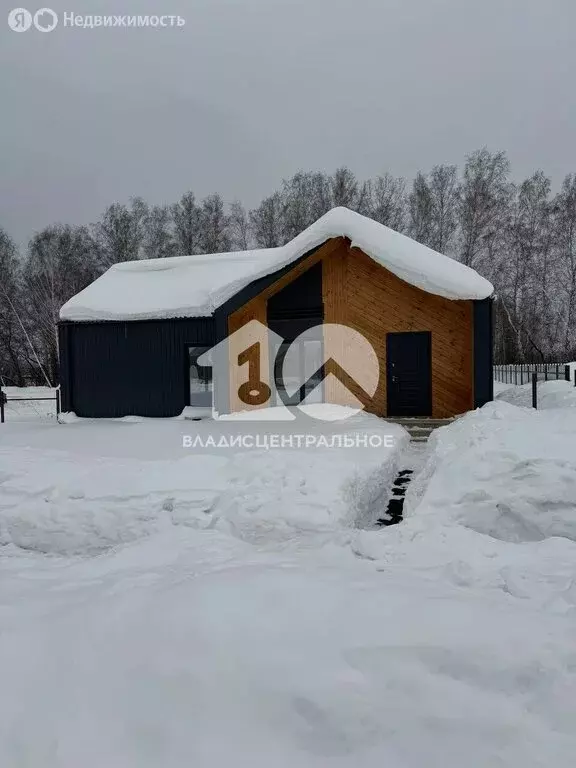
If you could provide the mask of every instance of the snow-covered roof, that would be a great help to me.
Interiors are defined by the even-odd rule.
[[[484,299],[492,294],[493,286],[472,269],[413,240],[381,224],[343,207],[331,210],[283,247],[219,254],[183,256],[162,259],[141,260],[116,264],[62,307],[60,319],[73,321],[132,320],[203,317],[212,315],[217,308],[253,281],[283,268],[333,237],[345,237],[377,262],[403,280],[427,292],[451,299]]]

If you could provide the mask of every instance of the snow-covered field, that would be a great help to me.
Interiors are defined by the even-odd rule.
[[[576,409],[552,407],[536,412],[499,401],[436,432],[427,449],[408,447],[404,431],[364,414],[342,423],[263,424],[136,420],[89,422],[11,421],[0,427],[0,764],[4,768],[138,768],[142,766],[365,767],[411,768],[573,766],[576,742]],[[183,450],[182,435],[243,434],[250,430],[334,436],[343,432],[394,437],[393,448]],[[405,523],[378,530],[371,523],[385,508],[393,478],[404,465],[418,468],[407,495]]]

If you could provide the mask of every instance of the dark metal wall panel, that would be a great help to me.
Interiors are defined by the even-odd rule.
[[[61,360],[62,369],[70,369],[67,408],[84,417],[119,417],[130,415],[153,417],[177,416],[188,403],[189,397],[186,345],[201,345],[212,346],[214,342],[214,326],[212,318],[201,319],[129,322],[73,323],[61,324],[60,335],[69,336],[68,357]]]
[[[320,311],[318,314],[291,318],[268,318],[268,326],[270,330],[282,337],[285,342],[292,342],[302,333],[323,323],[323,315]]]
[[[309,269],[303,274],[278,292],[267,301],[267,324],[270,330],[280,335],[286,341],[292,341],[303,332],[322,323],[324,315],[322,283],[322,263],[320,262]]]
[[[61,324],[58,329],[59,361],[59,376],[61,407],[63,412],[67,412],[72,410],[72,385],[71,378],[72,374],[70,348],[70,326],[66,324]]]
[[[493,300],[489,298],[484,300],[473,302],[474,310],[474,403],[476,408],[481,407],[486,403],[493,400]]]
[[[233,296],[226,302],[216,309],[214,316],[216,321],[216,326],[218,331],[217,342],[222,341],[227,335],[227,321],[228,317],[277,281],[286,275],[314,253],[322,248],[324,244],[312,249],[298,259],[275,272],[258,279],[252,282]]]
[[[294,313],[303,314],[305,310],[316,312],[321,311],[323,302],[322,285],[322,261],[310,268],[299,277],[287,285],[274,295],[270,297],[267,303],[268,318]]]

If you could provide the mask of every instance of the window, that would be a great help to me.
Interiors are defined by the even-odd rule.
[[[209,350],[209,347],[188,347],[189,359],[190,405],[194,407],[212,407],[213,393],[213,389],[212,366],[198,366],[198,358]]]
[[[296,405],[306,399],[306,403],[316,403],[324,401],[324,389],[323,384],[324,372],[322,355],[323,351],[323,343],[318,340],[302,340],[296,345],[283,342],[277,351],[274,368],[275,382],[280,400],[286,405]],[[291,348],[291,363],[288,370],[283,368],[285,358],[289,348]],[[293,391],[294,387],[301,385],[296,393],[289,397],[286,387]]]

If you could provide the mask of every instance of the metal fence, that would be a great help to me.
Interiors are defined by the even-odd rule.
[[[52,397],[8,397],[6,393],[5,393],[0,386],[0,423],[5,423],[5,409],[9,402],[46,402],[48,401],[55,402],[56,406],[56,416],[58,422],[60,413],[60,389],[55,390],[55,395]]]
[[[570,381],[570,367],[565,363],[553,363],[537,364],[530,363],[526,364],[495,365],[493,369],[494,373],[494,379],[501,383],[515,385],[522,385],[530,383],[534,373],[537,381],[546,381],[565,380]]]

